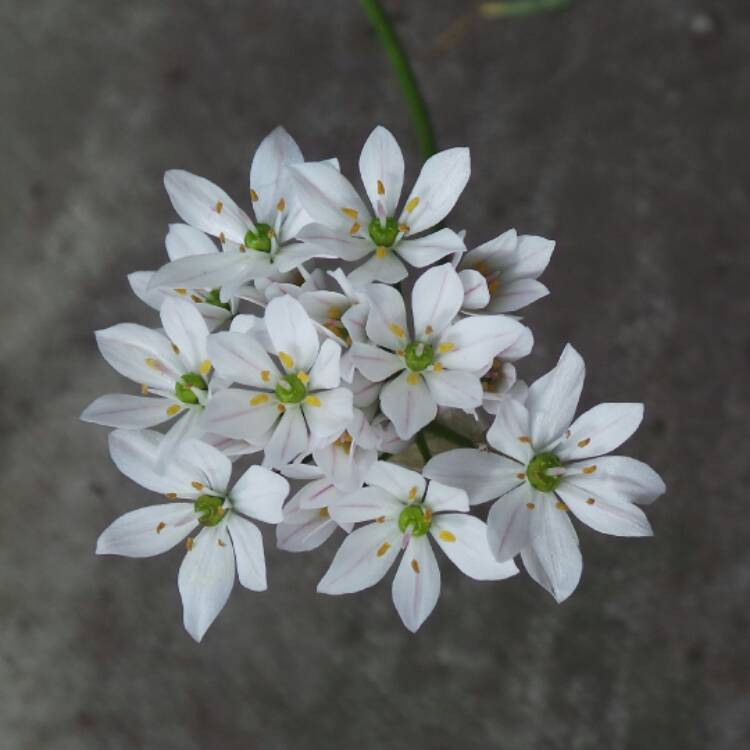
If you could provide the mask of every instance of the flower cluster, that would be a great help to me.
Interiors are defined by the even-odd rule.
[[[170,225],[165,241],[169,261],[155,272],[141,271],[128,277],[134,293],[159,312],[161,329],[122,322],[95,334],[106,362],[139,387],[140,395],[102,395],[83,412],[81,419],[115,428],[108,442],[113,463],[129,478],[169,501],[124,514],[100,535],[96,552],[137,557],[156,555],[184,542],[187,550],[177,578],[187,632],[199,641],[227,601],[235,580],[255,592],[267,588],[263,538],[253,520],[276,525],[277,546],[294,553],[315,549],[337,532],[344,538],[317,590],[328,595],[356,592],[378,583],[401,554],[392,586],[393,602],[405,626],[415,632],[434,609],[441,589],[435,545],[465,574],[477,580],[500,580],[516,574],[519,555],[528,574],[561,602],[579,582],[583,564],[571,515],[597,531],[620,536],[648,536],[652,530],[639,506],[654,501],[665,489],[659,475],[638,460],[608,455],[634,433],[643,416],[642,404],[602,404],[574,418],[585,375],[582,357],[568,344],[554,369],[529,386],[517,379],[515,363],[531,351],[534,336],[514,313],[549,293],[538,279],[550,260],[554,242],[510,231],[469,250],[462,234],[441,226],[465,188],[471,172],[468,148],[453,148],[430,157],[403,202],[404,159],[392,134],[378,126],[366,141],[358,163],[365,199],[341,172],[337,160],[308,162],[288,133],[279,127],[262,141],[250,164],[249,214],[212,182],[183,171],[167,171],[164,184],[182,223]],[[473,416],[486,441],[476,445],[446,424],[456,410]],[[421,472],[400,466],[397,459],[416,441],[426,462]],[[431,456],[425,435],[439,434],[463,447]],[[250,453],[256,460],[231,484],[232,466]],[[470,512],[473,506],[493,500],[486,522]]]

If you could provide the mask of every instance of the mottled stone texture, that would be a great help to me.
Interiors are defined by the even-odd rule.
[[[246,194],[248,156],[265,132],[282,122],[314,159],[336,154],[350,173],[370,127],[381,122],[398,134],[414,172],[417,151],[405,108],[379,46],[353,0],[184,1],[4,0],[0,4],[0,214],[4,300],[0,364],[3,520],[0,525],[2,654],[1,747],[16,750],[259,748],[266,750],[329,748],[561,750],[737,750],[750,744],[749,612],[748,317],[750,14],[746,0],[578,0],[565,12],[509,22],[480,21],[468,0],[387,2],[414,56],[443,146],[469,145],[475,161],[473,179],[452,220],[476,244],[511,226],[557,238],[558,248],[545,280],[554,292],[528,313],[538,344],[523,370],[529,379],[551,366],[565,341],[574,341],[590,366],[584,406],[603,400],[645,400],[648,417],[627,451],[652,463],[667,479],[669,494],[650,510],[655,540],[620,540],[580,530],[586,568],[578,593],[561,607],[525,576],[498,585],[475,583],[445,565],[443,595],[435,613],[416,638],[400,626],[386,583],[357,597],[325,598],[313,592],[336,543],[305,557],[278,553],[267,534],[271,589],[262,595],[238,590],[201,647],[183,633],[175,576],[181,552],[146,561],[94,557],[95,537],[117,514],[151,500],[108,462],[105,429],[79,423],[76,416],[92,397],[125,386],[97,355],[91,331],[122,320],[157,321],[129,292],[124,273],[160,264],[166,223],[175,220],[160,181],[166,167],[183,167],[210,177],[238,197]]]

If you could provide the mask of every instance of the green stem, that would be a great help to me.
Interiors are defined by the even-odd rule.
[[[528,16],[533,14],[561,9],[572,2],[572,0],[508,0],[500,2],[485,2],[480,4],[479,8],[480,14],[486,18],[504,18]]]
[[[435,435],[451,442],[458,446],[467,447],[476,447],[474,441],[450,428],[443,424],[436,422],[431,422],[425,429]]]
[[[398,39],[388,18],[377,0],[360,0],[360,3],[372,26],[378,35],[387,55],[391,62],[408,105],[422,156],[425,160],[436,153],[436,141],[425,102],[407,56]]]
[[[421,430],[417,433],[415,441],[423,460],[425,463],[431,459],[432,455],[429,448],[424,431]]]

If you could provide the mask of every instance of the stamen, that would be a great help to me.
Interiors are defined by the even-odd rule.
[[[385,188],[383,183],[379,178],[377,181],[377,191],[378,195],[384,195],[385,193]]]
[[[595,499],[591,497],[588,497],[585,502],[589,505],[593,505],[595,503]]]
[[[171,492],[167,493],[165,493],[165,497],[168,499],[173,500],[177,498],[177,493]]]
[[[187,294],[187,290],[184,288],[176,288],[174,291],[178,294],[182,296],[186,295]]]
[[[419,375],[414,372],[409,372],[406,377],[406,382],[410,385],[416,385],[419,381]]]
[[[191,481],[191,486],[198,491],[202,491],[205,487],[206,486],[202,483],[197,481]]]
[[[433,364],[433,371],[436,372],[441,372],[444,370],[444,366],[441,363],[437,362]]]
[[[567,505],[563,502],[561,501],[557,501],[555,505],[556,508],[562,511],[567,511],[568,509]]]
[[[340,320],[342,313],[338,307],[333,306],[328,309],[328,317],[334,320]]]
[[[438,535],[441,540],[448,542],[455,542],[456,538],[454,534],[447,530],[443,530]]]
[[[186,548],[188,552],[192,550],[194,545],[194,541],[192,537],[188,537],[186,540]]]
[[[279,351],[278,354],[279,359],[285,368],[285,369],[289,370],[294,368],[294,359],[290,355],[283,351]]]
[[[395,323],[390,323],[388,326],[389,330],[396,336],[402,338],[406,335],[402,327]]]
[[[416,497],[418,492],[418,488],[416,486],[412,486],[409,491],[408,496],[409,500],[414,500]]]
[[[412,559],[411,564],[411,566],[415,573],[418,574],[420,573],[420,568],[417,560],[416,559]]]
[[[439,344],[438,349],[439,353],[449,353],[455,349],[455,344],[451,342],[446,342]]]
[[[280,403],[277,405],[277,409],[280,413],[284,413],[286,409],[285,405]]]
[[[521,472],[516,474],[516,478],[520,480],[524,480],[526,477],[525,473]]]
[[[223,208],[223,204],[221,201],[217,201],[214,208],[217,214],[220,214]]]
[[[226,240],[225,235],[223,232],[220,232],[219,237],[221,245],[222,244],[224,244]]]
[[[405,207],[407,213],[413,212],[420,203],[420,198],[415,196],[415,197],[408,201]]]
[[[226,544],[221,538],[217,539],[218,546],[222,547],[226,547]]]
[[[592,474],[597,470],[597,466],[596,465],[592,465],[582,469],[583,473],[588,475]]]
[[[305,402],[309,405],[315,407],[320,407],[321,403],[320,399],[314,395],[309,395],[305,398]]]
[[[249,402],[251,406],[258,406],[267,403],[269,399],[269,396],[265,394],[259,394],[251,398]]]
[[[384,523],[385,521],[385,516],[381,516],[375,519],[377,523]]]
[[[179,347],[173,343],[171,345],[172,349],[175,354],[179,355],[180,351]]]
[[[407,225],[402,223],[398,225],[398,228],[399,232],[406,234],[410,231],[410,227]]]
[[[259,196],[255,190],[251,188],[250,191],[250,198],[252,202],[256,202],[259,200]]]
[[[585,438],[587,439],[580,440],[577,444],[579,448],[585,448],[591,442],[590,438]]]
[[[160,534],[162,530],[166,527],[166,523],[162,521],[161,523],[160,521],[156,527],[156,534]]]
[[[203,301],[202,298],[195,294],[191,294],[190,297],[192,301],[196,303],[200,303]]]
[[[150,357],[145,358],[145,362],[150,368],[162,372],[162,363],[157,359]]]
[[[347,216],[352,219],[357,219],[358,217],[358,211],[354,209],[350,208],[342,208],[341,211]]]
[[[431,325],[427,325],[425,329],[426,336],[427,335],[431,335],[434,331],[433,327]]]
[[[269,382],[270,380],[270,371],[266,370],[262,370],[264,371],[261,371],[261,379],[265,382]]]
[[[199,371],[201,375],[206,375],[210,372],[212,368],[212,363],[207,359],[202,361],[199,367]]]
[[[536,508],[535,503],[531,502],[528,502],[526,506],[529,510]]]
[[[382,544],[380,548],[377,550],[376,554],[378,557],[382,557],[388,550],[392,546],[387,542]]]
[[[148,395],[149,393],[149,387],[145,384],[141,384],[140,387],[140,391],[142,395]]]
[[[387,249],[383,246],[378,246],[375,251],[376,258],[377,257],[381,259],[387,256]]]
[[[297,377],[303,384],[307,384],[310,380],[310,376],[306,373],[302,371],[301,371],[297,373]]]
[[[351,227],[349,231],[350,236],[351,235],[355,235],[359,232],[361,228],[360,224],[355,222]]]
[[[519,442],[526,444],[529,444],[531,441],[529,437],[524,435],[525,436],[519,436],[518,438]]]
[[[166,410],[166,414],[169,416],[173,416],[178,413],[181,409],[180,405],[175,404],[171,404]]]
[[[283,197],[281,197],[278,202],[276,206],[277,211],[282,212],[285,208],[285,201]]]
[[[329,512],[327,507],[321,507],[319,511],[319,516],[322,518],[329,518],[330,516]]]

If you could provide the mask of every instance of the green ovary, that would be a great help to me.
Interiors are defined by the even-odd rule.
[[[202,525],[208,527],[216,526],[224,517],[227,511],[223,506],[224,502],[224,498],[210,495],[200,495],[194,503],[194,511],[200,515],[199,522]]]
[[[290,373],[281,378],[275,389],[275,395],[280,402],[286,404],[297,404],[304,400],[307,394],[307,389],[297,375]]]
[[[273,232],[272,228],[268,224],[258,223],[256,226],[256,232],[248,231],[245,236],[243,243],[247,248],[266,253],[270,252],[272,247],[271,237]]]
[[[412,536],[417,537],[424,536],[429,530],[431,523],[431,513],[425,511],[421,505],[407,505],[401,512],[398,519],[398,525],[401,532],[406,532],[410,530]]]
[[[175,383],[175,393],[178,399],[184,403],[194,405],[199,403],[199,398],[193,391],[194,388],[202,391],[208,391],[208,385],[202,376],[196,373],[186,373]]]
[[[404,353],[405,362],[408,368],[414,372],[419,372],[424,370],[434,362],[434,349],[432,345],[422,342],[411,342],[406,347]]]
[[[551,475],[547,474],[547,469],[557,468],[562,466],[562,462],[555,454],[547,452],[535,455],[526,467],[526,475],[530,484],[536,489],[542,492],[551,492],[555,490],[562,480],[562,476]]]
[[[368,228],[369,234],[375,245],[388,248],[392,246],[396,239],[399,233],[398,224],[394,218],[390,218],[386,219],[385,226],[382,225],[380,220],[376,218],[371,221]]]

